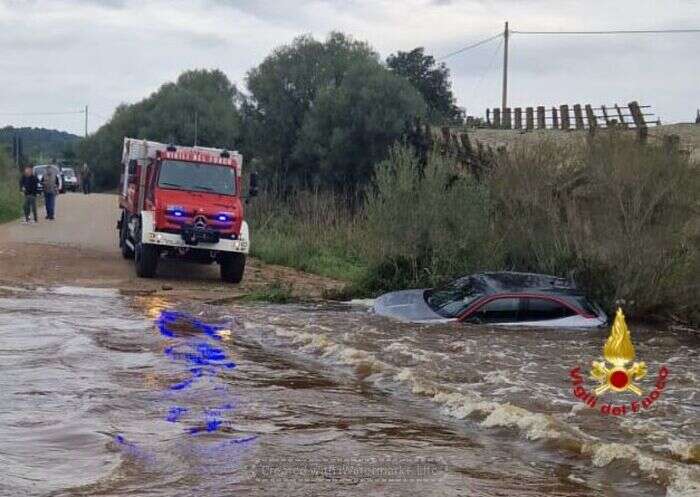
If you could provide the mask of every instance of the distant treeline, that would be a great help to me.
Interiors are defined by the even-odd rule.
[[[437,124],[462,122],[464,116],[455,103],[447,68],[425,54],[422,48],[393,54],[384,63],[370,46],[341,33],[331,33],[325,41],[318,41],[309,36],[298,37],[291,44],[278,47],[260,65],[247,72],[245,92],[241,91],[220,70],[196,70],[185,72],[174,82],[165,84],[149,97],[135,104],[119,106],[110,121],[81,143],[79,156],[93,165],[98,187],[113,187],[118,180],[118,165],[123,136],[192,145],[197,140],[198,145],[237,149],[243,153],[250,167],[259,171],[267,181],[290,188],[294,186],[351,189],[367,184],[371,179],[374,165],[387,157],[390,146],[406,138],[407,129],[418,120]]]
[[[0,147],[11,159],[13,152],[13,138],[18,137],[21,141],[21,163],[36,163],[42,160],[47,162],[51,159],[73,159],[75,146],[80,138],[76,135],[52,129],[8,126],[0,129]]]

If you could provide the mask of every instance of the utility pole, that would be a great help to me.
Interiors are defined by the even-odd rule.
[[[85,108],[84,112],[85,114],[85,136],[87,139],[88,133],[88,105],[86,105]]]
[[[504,49],[503,72],[502,95],[501,114],[505,115],[507,104],[507,95],[508,73],[508,56],[509,34],[509,28],[508,23],[506,20],[504,31]]]

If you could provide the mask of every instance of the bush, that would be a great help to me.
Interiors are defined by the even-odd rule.
[[[21,214],[22,195],[18,187],[18,173],[3,151],[0,151],[0,223],[18,218]]]
[[[585,142],[563,145],[545,141],[533,146],[520,147],[498,157],[488,182],[494,197],[497,231],[507,248],[506,259],[511,267],[573,277],[610,310],[618,300],[624,300],[626,310],[633,314],[646,315],[674,312],[688,316],[699,305],[691,295],[697,295],[698,263],[697,225],[699,212],[700,170],[685,155],[650,145],[639,145],[631,136],[607,132]]]
[[[391,151],[390,158],[378,165],[375,171],[375,188],[368,193],[365,205],[364,254],[372,269],[368,277],[376,279],[367,287],[377,290],[399,287],[432,286],[449,277],[487,267],[501,266],[500,242],[492,236],[489,192],[485,185],[477,183],[471,175],[456,173],[453,159],[433,152],[423,167],[413,150],[407,147],[396,146]]]

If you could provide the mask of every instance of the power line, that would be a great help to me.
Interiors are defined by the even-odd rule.
[[[495,35],[462,48],[456,51],[447,54],[443,56],[436,59],[437,61],[441,61],[453,56],[464,52],[477,47],[502,36],[503,36],[503,33],[499,33]]]
[[[600,35],[635,34],[663,34],[686,33],[700,33],[700,29],[665,29],[663,30],[618,30],[596,31],[526,31],[512,30],[510,33],[532,35]]]
[[[474,88],[473,88],[471,101],[473,101],[476,97],[477,92],[480,88],[486,76],[491,73],[499,51],[503,44],[503,39],[501,39],[493,53],[492,53],[488,67],[482,74]]]

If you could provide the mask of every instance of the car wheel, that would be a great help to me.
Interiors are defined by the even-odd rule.
[[[140,225],[136,233],[135,251],[135,266],[137,276],[144,278],[151,278],[155,276],[157,269],[159,254],[158,247],[151,244],[146,244],[141,242],[141,228]]]
[[[135,257],[135,264],[137,276],[144,278],[151,278],[155,276],[157,268],[159,254],[157,246],[150,244],[146,244],[139,242],[136,244]]]
[[[120,226],[119,237],[119,245],[123,258],[128,259],[134,258],[134,251],[128,246],[126,242],[128,234],[128,222],[126,214],[123,212]]]
[[[240,283],[242,280],[244,272],[246,259],[245,254],[233,252],[225,252],[219,254],[219,259],[221,278],[223,281],[231,283]]]

